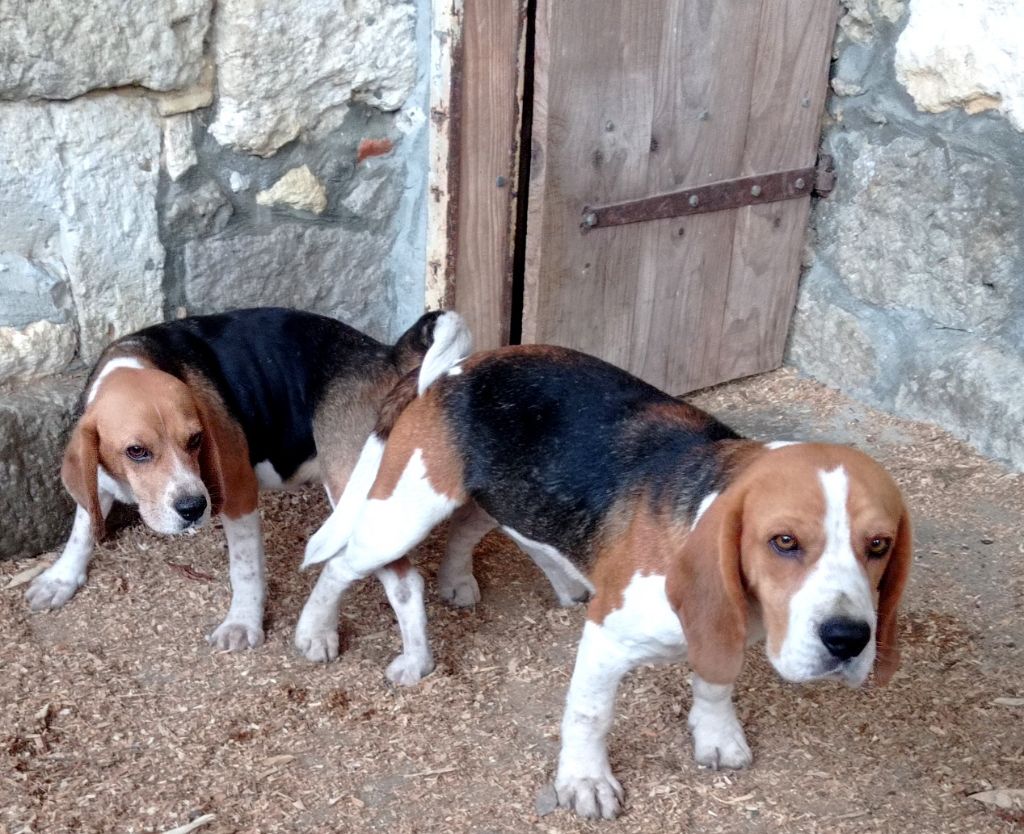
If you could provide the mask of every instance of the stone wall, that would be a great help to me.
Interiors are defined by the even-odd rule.
[[[409,0],[218,0],[155,0],[143,4],[114,0],[84,4],[55,0],[4,0],[0,5],[0,515],[0,556],[37,552],[58,542],[70,515],[57,478],[60,452],[83,371],[110,339],[164,318],[258,304],[289,305],[338,316],[380,338],[392,338],[420,312],[423,304],[426,101],[426,2]]]
[[[811,238],[787,360],[811,375],[885,410],[939,424],[988,453],[1024,469],[1024,196],[1024,5],[1008,0],[847,0],[838,36],[823,151],[834,156],[839,177],[835,191],[813,209]]]

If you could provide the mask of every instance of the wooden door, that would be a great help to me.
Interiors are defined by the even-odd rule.
[[[582,223],[584,207],[610,204],[735,178],[814,165],[837,7],[829,0],[538,0],[531,168],[527,217],[523,341],[561,344],[596,354],[676,394],[779,366],[796,292],[810,196],[728,210],[587,230]]]

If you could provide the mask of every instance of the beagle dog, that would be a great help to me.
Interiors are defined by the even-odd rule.
[[[284,489],[319,479],[333,502],[341,495],[388,391],[408,372],[440,360],[443,368],[469,351],[467,331],[456,313],[431,312],[423,316],[390,348],[336,320],[290,309],[262,308],[186,318],[149,327],[115,341],[105,350],[89,376],[61,469],[62,481],[77,504],[73,528],[60,558],[27,589],[27,602],[34,611],[62,607],[85,581],[94,541],[103,536],[105,519],[114,501],[138,505],[143,522],[159,533],[173,534],[196,529],[219,513],[228,542],[233,601],[225,621],[207,638],[215,648],[233,651],[262,644],[265,589],[264,553],[257,502],[259,489]],[[378,572],[390,597],[417,601],[421,595],[408,590],[416,579],[401,562]],[[409,609],[399,601],[395,610]]]
[[[687,660],[692,671],[693,702],[689,715],[697,763],[714,768],[747,766],[752,756],[731,700],[747,644],[765,639],[768,658],[781,677],[794,683],[833,678],[858,687],[874,668],[876,682],[885,684],[898,666],[897,609],[911,563],[911,524],[899,490],[889,475],[868,456],[847,447],[816,443],[765,443],[743,438],[714,418],[598,359],[560,347],[515,346],[475,355],[454,365],[399,414],[384,445],[378,429],[362,452],[378,473],[352,527],[332,529],[330,519],[308,542],[306,564],[328,560],[299,624],[310,633],[336,630],[339,595],[349,583],[404,555],[444,518],[462,513],[459,535],[453,534],[441,575],[448,588],[473,588],[472,547],[487,530],[498,526],[544,569],[563,601],[591,597],[562,722],[562,745],[554,786],[558,805],[585,817],[614,818],[620,811],[624,793],[609,766],[606,745],[618,683],[636,665]],[[425,634],[406,642],[426,646]]]

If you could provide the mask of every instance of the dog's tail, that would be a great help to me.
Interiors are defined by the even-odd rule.
[[[422,315],[416,322],[403,333],[391,350],[392,362],[402,376],[417,368],[426,369],[446,365],[432,374],[434,379],[470,352],[472,343],[471,335],[463,319],[455,311],[432,311]]]
[[[384,453],[386,442],[399,416],[408,404],[426,391],[430,385],[470,353],[472,346],[472,336],[460,314],[449,311],[427,313],[403,335],[393,349],[396,367],[400,369],[407,363],[408,370],[387,396],[380,409],[374,431],[366,441],[356,465],[331,515],[307,544],[302,569],[326,561],[342,552],[350,539],[359,515],[377,475]]]

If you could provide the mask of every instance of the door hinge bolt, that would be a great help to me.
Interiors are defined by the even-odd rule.
[[[595,212],[587,212],[583,214],[582,225],[586,228],[591,228],[597,225],[598,218]]]
[[[802,177],[796,179],[794,183],[794,187],[798,190],[802,190],[805,186],[805,181]]]
[[[750,190],[751,195],[755,197],[759,197],[762,193],[762,187],[759,185],[753,185]]]
[[[692,207],[696,207],[699,203],[699,199],[697,195],[691,195],[688,200],[688,204]]]

